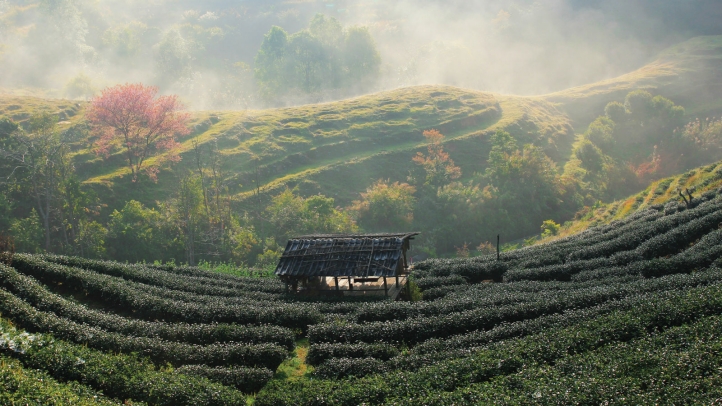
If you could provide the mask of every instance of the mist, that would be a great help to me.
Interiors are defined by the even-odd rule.
[[[360,94],[420,84],[442,84],[507,94],[538,95],[617,76],[643,66],[665,47],[696,35],[719,34],[722,12],[714,1],[591,1],[569,0],[526,1],[495,0],[451,1],[322,1],[306,0],[284,1],[54,0],[30,1],[0,1],[0,87],[4,92],[86,100],[103,88],[117,83],[138,82],[160,86],[162,93],[178,93],[191,109],[250,109],[328,101]],[[365,26],[370,32],[381,60],[377,77],[365,86],[348,86],[311,92],[290,92],[270,101],[259,96],[254,63],[265,34],[276,24],[290,34],[306,29],[317,12],[337,19],[343,27]]]

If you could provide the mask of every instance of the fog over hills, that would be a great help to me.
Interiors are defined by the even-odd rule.
[[[644,65],[662,49],[693,36],[719,34],[720,9],[715,1],[583,1],[561,0],[537,1],[312,1],[165,1],[3,0],[0,4],[0,59],[3,69],[0,87],[17,92],[40,92],[53,97],[85,97],[110,84],[139,81],[160,86],[163,91],[181,94],[191,108],[249,108],[326,101],[364,93],[418,84],[444,84],[478,90],[525,95],[542,94],[617,76]],[[352,78],[335,87],[323,82],[315,87],[285,91],[271,98],[263,96],[259,83],[256,60],[265,35],[275,24],[291,35],[307,29],[317,13],[336,19],[347,30],[351,27],[367,27],[381,59],[377,71],[364,84]],[[318,80],[328,82],[328,74]]]

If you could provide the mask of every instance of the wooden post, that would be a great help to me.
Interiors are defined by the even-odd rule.
[[[400,287],[399,282],[399,277],[397,273],[396,278],[396,283],[397,287]]]
[[[500,236],[498,233],[497,238],[497,260],[500,260]]]
[[[349,286],[349,290],[353,290],[353,287],[352,278],[350,275],[348,278]]]
[[[337,291],[340,290],[338,278],[336,275],[334,278],[335,283],[335,287]]]
[[[387,280],[386,276],[383,277],[384,283],[385,294],[388,298],[388,291]]]

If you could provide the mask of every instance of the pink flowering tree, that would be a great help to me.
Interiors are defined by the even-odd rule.
[[[125,84],[107,88],[98,96],[93,99],[86,115],[99,137],[95,144],[95,153],[108,157],[112,151],[122,150],[132,175],[132,179],[135,183],[142,170],[155,182],[160,165],[165,161],[179,162],[178,150],[180,145],[175,137],[190,134],[187,125],[189,114],[180,110],[184,108],[175,95],[157,97],[158,88],[141,84]],[[149,158],[163,152],[161,158],[151,165],[146,162]]]

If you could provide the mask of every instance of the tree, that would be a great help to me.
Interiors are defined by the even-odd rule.
[[[652,100],[652,96],[649,92],[642,90],[636,90],[627,94],[624,105],[627,111],[629,111],[631,119],[636,123],[643,126],[646,120],[651,116],[653,111]]]
[[[610,119],[616,123],[623,123],[627,118],[628,113],[627,112],[625,106],[621,103],[617,101],[613,101],[608,103],[605,107],[605,115]]]
[[[505,132],[499,131],[492,139],[493,146],[489,155],[488,166],[485,175],[493,192],[493,201],[498,211],[498,216],[503,216],[502,212],[509,216],[505,222],[505,226],[510,230],[509,234],[520,235],[534,232],[535,226],[543,221],[543,216],[547,216],[557,210],[563,202],[562,196],[565,192],[564,186],[557,172],[556,165],[540,148],[531,144],[527,144],[516,150],[514,139]],[[521,217],[512,213],[525,213]]]
[[[487,163],[486,175],[493,183],[497,184],[501,182],[501,178],[510,171],[510,162],[509,158],[517,149],[517,141],[507,132],[502,130],[498,130],[495,134],[491,136],[490,141],[492,145]]]
[[[581,161],[582,165],[588,172],[592,172],[593,175],[598,175],[604,168],[604,155],[599,148],[587,139],[583,139],[580,143],[574,150],[574,156]]]
[[[348,80],[351,85],[356,86],[367,84],[371,84],[378,76],[381,62],[380,56],[376,48],[375,43],[367,27],[350,27],[346,35],[343,54],[345,67],[348,73]]]
[[[433,129],[424,131],[423,134],[428,143],[427,149],[428,155],[419,152],[413,157],[413,161],[424,169],[426,173],[424,185],[432,187],[434,190],[452,180],[461,177],[461,170],[443,149],[442,141],[444,137],[438,130]]]
[[[115,260],[136,262],[145,261],[179,259],[183,252],[182,242],[177,238],[178,234],[171,221],[165,217],[161,211],[144,207],[140,202],[130,199],[120,211],[114,210],[110,217],[108,224],[107,246],[109,255]]]
[[[545,238],[557,235],[561,227],[560,224],[555,223],[553,220],[544,220],[541,226],[542,238]]]
[[[40,253],[43,239],[43,228],[40,223],[40,218],[34,208],[32,209],[29,216],[24,219],[16,219],[13,223],[10,229],[11,234],[15,242],[16,248],[19,252]]]
[[[351,27],[345,30],[337,19],[318,14],[310,21],[308,29],[289,35],[280,27],[273,26],[264,38],[255,60],[255,77],[264,98],[271,100],[285,94],[318,94],[322,92],[341,89],[355,91],[361,90],[371,85],[378,76],[380,64],[380,57],[374,41],[366,27]]]
[[[344,212],[334,208],[334,199],[319,194],[305,199],[294,194],[292,190],[287,189],[273,198],[271,203],[266,209],[266,214],[273,229],[275,241],[284,242],[291,236],[312,233],[341,233],[355,231],[357,228],[350,216]]]
[[[263,96],[269,99],[274,97],[284,91],[288,80],[285,70],[285,54],[288,41],[288,34],[280,27],[276,26],[272,26],[269,32],[265,35],[258,53],[255,58],[255,67],[254,75],[259,85],[260,91]]]
[[[600,116],[590,124],[588,129],[585,133],[585,138],[601,149],[603,151],[609,151],[616,144],[615,135],[616,122],[611,119],[607,116]]]
[[[68,144],[61,139],[61,134],[56,130],[57,116],[47,113],[39,113],[34,115],[28,120],[27,131],[18,129],[7,134],[1,138],[0,153],[12,167],[9,177],[14,177],[20,180],[21,188],[26,188],[33,199],[44,230],[44,246],[46,250],[50,251],[51,233],[51,225],[54,213],[58,210],[60,188],[71,174]],[[5,123],[8,129],[11,127]]]
[[[177,29],[173,28],[165,34],[160,42],[154,47],[156,63],[161,74],[161,79],[172,82],[188,74],[190,70],[190,64],[193,59],[191,55],[190,46]]]
[[[313,36],[307,31],[301,31],[289,37],[286,56],[286,61],[289,65],[289,69],[292,74],[292,83],[306,93],[310,93],[322,90],[328,77],[333,71],[329,68],[328,57],[328,51],[323,45],[320,40]]]
[[[157,174],[160,164],[146,165],[147,159],[160,151],[167,151],[165,158],[172,161],[181,160],[176,151],[179,144],[176,139],[176,135],[187,135],[190,131],[187,126],[189,114],[181,111],[182,106],[175,95],[156,97],[159,90],[155,87],[138,84],[126,84],[107,88],[98,96],[93,99],[86,116],[94,126],[100,137],[96,144],[96,152],[107,157],[116,148],[123,149],[134,182],[138,181],[139,173],[144,170],[153,181],[157,181]]]
[[[415,201],[414,195],[416,189],[409,184],[396,182],[390,184],[388,180],[380,179],[368,188],[365,193],[361,193],[361,200],[354,201],[351,210],[356,213],[359,224],[368,231],[398,230],[407,228],[412,224]]]
[[[201,178],[196,176],[183,176],[180,181],[177,198],[174,203],[177,220],[182,231],[184,239],[187,263],[192,266],[196,265],[196,245],[198,231],[203,213],[203,189],[201,183]]]

